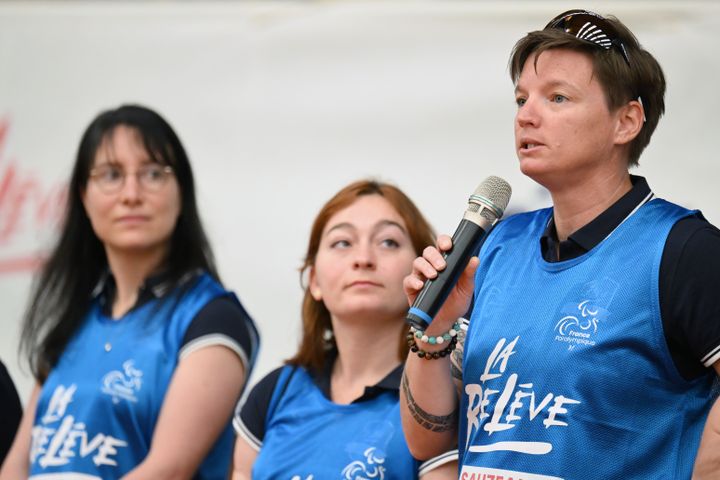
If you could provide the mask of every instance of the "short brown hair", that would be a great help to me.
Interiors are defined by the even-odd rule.
[[[613,111],[631,101],[641,97],[646,120],[636,138],[630,143],[628,165],[632,166],[637,165],[642,152],[647,145],[664,111],[664,98],[666,83],[662,69],[657,61],[650,53],[643,49],[631,31],[614,16],[609,16],[604,19],[615,28],[627,52],[629,63],[615,48],[606,50],[586,41],[581,40],[558,29],[548,29],[530,32],[516,43],[512,51],[509,63],[510,75],[513,82],[517,82],[527,59],[535,53],[535,63],[542,52],[552,49],[567,49],[587,53],[592,60],[593,69],[604,92],[609,110]]]
[[[324,228],[332,216],[354,203],[359,197],[367,195],[380,195],[391,204],[403,219],[415,253],[419,256],[425,247],[434,244],[434,234],[430,225],[416,206],[400,189],[392,185],[374,180],[367,179],[351,183],[339,191],[322,207],[313,224],[303,265],[300,269],[301,277],[310,268],[314,266]],[[321,370],[324,364],[328,350],[334,347],[334,340],[327,337],[327,332],[333,332],[329,312],[322,301],[315,300],[309,291],[309,287],[305,284],[302,311],[303,332],[299,350],[287,363]],[[406,337],[409,328],[404,330],[399,340],[398,359],[402,360],[407,356],[408,348]]]

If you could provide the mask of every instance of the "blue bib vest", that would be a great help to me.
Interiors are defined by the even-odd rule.
[[[189,289],[171,293],[159,300],[153,300],[131,311],[118,321],[103,315],[98,301],[93,302],[83,323],[66,347],[59,361],[44,384],[38,401],[30,451],[30,479],[35,475],[50,479],[54,473],[60,478],[118,479],[144,460],[148,453],[155,425],[172,376],[178,363],[181,344],[188,326],[202,307],[217,296],[233,294],[226,291],[206,273],[193,280]],[[230,423],[201,466],[196,479],[223,479],[227,477],[234,436]],[[76,476],[63,476],[61,472],[72,472]]]
[[[542,258],[539,241],[552,215],[551,208],[511,217],[497,225],[482,247],[476,282],[475,301],[465,346],[459,442],[461,453],[461,480],[536,480],[551,479],[584,480],[598,479],[669,480],[689,479],[707,414],[713,402],[713,374],[688,383],[675,370],[665,339],[658,298],[659,267],[667,235],[677,220],[693,213],[657,198],[642,206],[607,238],[580,258],[550,264]]]
[[[286,480],[361,479],[408,480],[417,479],[419,464],[409,453],[400,424],[398,392],[386,391],[369,400],[347,405],[335,404],[324,396],[304,368],[285,366],[280,376],[268,409],[265,433],[261,450],[254,464],[252,475],[253,480],[281,479]]]

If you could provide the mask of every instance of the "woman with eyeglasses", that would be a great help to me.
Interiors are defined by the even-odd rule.
[[[229,418],[255,360],[259,340],[255,326],[234,295],[221,286],[196,206],[192,171],[185,150],[169,124],[155,112],[140,106],[124,106],[104,112],[94,119],[82,136],[69,187],[67,212],[59,240],[37,278],[24,322],[21,343],[37,382],[10,453],[0,473],[2,479],[35,478],[214,479],[227,477],[233,438]]]
[[[408,307],[402,288],[403,277],[411,271],[413,258],[435,239],[430,226],[410,199],[395,186],[364,179],[346,186],[324,205],[313,224],[302,270],[307,279],[302,309],[302,339],[297,353],[282,367],[270,373],[255,386],[233,420],[239,436],[235,447],[233,480],[264,479],[306,480],[335,479],[357,480],[364,479],[409,480],[422,476],[423,480],[457,479],[457,451],[452,450],[424,463],[413,458],[406,445],[400,423],[398,392],[403,362],[409,349],[409,330],[404,320]],[[446,348],[456,343],[449,339],[444,343]]]

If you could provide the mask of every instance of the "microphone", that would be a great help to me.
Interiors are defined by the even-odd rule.
[[[406,317],[406,322],[417,329],[425,330],[444,303],[451,290],[456,284],[461,274],[466,267],[488,229],[502,216],[509,202],[512,191],[511,187],[504,179],[491,175],[482,182],[468,200],[468,207],[452,238],[452,248],[443,254],[447,265],[434,279],[427,280],[410,308]]]

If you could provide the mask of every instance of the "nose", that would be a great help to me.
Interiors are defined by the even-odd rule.
[[[374,269],[376,266],[376,261],[375,254],[372,247],[368,242],[364,244],[360,244],[356,250],[355,255],[353,266],[356,269]]]
[[[136,204],[140,202],[141,198],[141,188],[137,176],[138,175],[126,173],[120,193],[122,202],[128,204]]]
[[[518,106],[516,117],[516,123],[518,127],[537,126],[539,122],[539,114],[536,103],[534,100],[528,97],[522,105]]]

